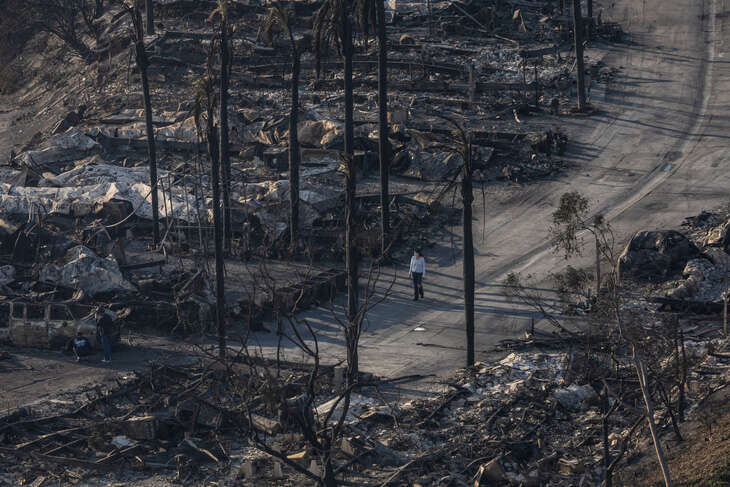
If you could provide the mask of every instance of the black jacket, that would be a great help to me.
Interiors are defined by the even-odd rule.
[[[109,315],[105,314],[97,321],[97,328],[101,335],[109,336],[113,336],[116,332],[116,328],[112,319]]]

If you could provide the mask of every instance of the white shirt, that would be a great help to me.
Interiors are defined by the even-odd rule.
[[[417,257],[413,255],[410,262],[410,266],[409,273],[421,273],[425,278],[426,272],[425,265],[425,261],[424,257]]]

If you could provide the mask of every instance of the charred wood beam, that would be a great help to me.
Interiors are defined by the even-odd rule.
[[[134,270],[146,268],[151,267],[161,266],[167,263],[167,259],[158,259],[160,260],[155,260],[147,262],[137,263],[132,264],[120,265],[120,270]]]
[[[404,60],[389,60],[388,65],[389,69],[401,69],[411,71],[415,71],[426,70],[432,73],[440,73],[458,76],[464,76],[465,72],[464,68],[458,65],[452,64],[435,64]],[[289,64],[283,62],[281,63],[269,63],[265,64],[248,66],[247,71],[255,73],[283,71],[288,69]],[[353,63],[358,68],[368,67],[375,68],[377,65],[377,59],[369,59],[365,60],[354,60]],[[330,69],[334,70],[339,68],[341,63],[334,61],[320,63],[323,71]],[[304,69],[314,69],[314,62],[303,62],[301,66]]]
[[[722,313],[723,306],[722,303],[707,302],[701,301],[694,301],[661,297],[650,298],[651,302],[657,303],[662,305],[660,309],[662,311],[670,311],[697,314],[718,314]]]
[[[468,83],[456,83],[450,81],[413,80],[415,81],[391,81],[389,84],[393,91],[428,92],[446,92],[463,93],[467,92],[470,88]],[[523,92],[525,88],[525,83],[507,83],[485,82],[476,82],[476,93],[485,93],[502,91]],[[333,91],[337,89],[339,84],[341,84],[341,80],[321,80],[314,83],[314,88],[319,89]],[[360,87],[377,88],[377,79],[367,80],[357,79],[353,80],[355,87]]]

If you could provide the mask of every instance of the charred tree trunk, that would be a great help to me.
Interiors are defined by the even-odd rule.
[[[600,253],[600,244],[597,232],[594,236],[595,238],[595,248],[596,256],[595,254],[596,277],[596,295],[597,299],[600,295],[601,281],[601,276]]]
[[[225,249],[230,252],[232,239],[230,196],[230,168],[228,112],[229,83],[230,63],[230,55],[228,39],[227,26],[225,19],[222,21],[221,34],[221,58],[220,101],[220,111],[219,115],[220,123],[220,143],[219,147],[220,155],[220,165],[223,183],[222,187],[223,203],[223,220]]]
[[[475,359],[474,301],[475,273],[472,221],[473,183],[471,138],[468,134],[465,143],[462,183],[463,220],[464,257],[463,268],[465,315],[465,322],[467,345],[467,352],[466,363],[467,367],[473,366]]]
[[[602,424],[603,456],[604,483],[604,487],[612,487],[612,474],[610,468],[611,462],[609,433],[609,417],[610,407],[608,399],[608,390],[605,386],[601,396]]]
[[[337,487],[338,485],[335,473],[331,459],[331,454],[327,454],[324,464],[324,473],[322,483],[326,487]]]
[[[139,70],[142,83],[143,95],[145,111],[146,131],[150,169],[150,177],[151,197],[153,224],[153,240],[155,245],[159,243],[160,239],[159,224],[159,208],[157,182],[157,172],[156,153],[153,122],[152,110],[148,76],[147,69],[149,64],[144,44],[144,38],[142,30],[141,17],[140,10],[136,8],[131,12],[134,17],[134,22],[136,33],[135,52],[137,65]]]
[[[145,0],[146,20],[146,31],[147,35],[152,35],[155,33],[154,24],[153,0]]]
[[[94,17],[96,19],[100,18],[103,12],[103,0],[95,0],[95,4]]]
[[[389,184],[390,148],[388,137],[389,130],[387,116],[388,111],[387,88],[387,41],[385,21],[385,0],[377,0],[377,12],[379,53],[378,62],[378,92],[379,114],[379,155],[381,219],[381,244],[383,256],[387,251],[390,241]]]
[[[646,410],[646,417],[651,436],[654,444],[655,450],[664,480],[665,487],[671,487],[672,483],[670,473],[659,436],[655,422],[655,415],[649,387],[648,376],[645,365],[638,355],[636,349],[635,345],[632,345],[632,352],[634,363],[639,381],[640,388],[644,399]]]
[[[96,56],[88,46],[85,42],[79,39],[80,40],[66,40],[70,47],[88,64],[93,63],[96,58]]]
[[[582,13],[580,4],[580,0],[573,0],[574,39],[574,45],[577,63],[576,65],[577,75],[578,110],[582,112],[585,110],[586,101],[585,84],[585,74],[583,48],[583,30]]]
[[[357,326],[358,304],[358,280],[359,270],[358,251],[355,240],[357,216],[356,211],[356,176],[357,170],[355,166],[354,153],[353,88],[353,56],[352,29],[349,14],[349,2],[345,1],[341,12],[343,39],[344,61],[345,120],[344,155],[347,164],[346,183],[346,230],[346,267],[348,296],[347,313],[348,341],[351,340]],[[351,384],[356,379],[358,371],[357,353],[356,349],[348,366],[348,378]]]
[[[225,302],[223,248],[223,238],[221,211],[220,182],[220,167],[218,137],[212,119],[212,113],[209,113],[207,130],[208,146],[211,164],[211,179],[213,195],[213,216],[215,251],[216,287],[216,322],[220,357],[225,357],[226,344],[225,327]]]
[[[299,92],[298,88],[300,72],[300,55],[293,37],[291,37],[293,62],[292,64],[291,97],[291,107],[289,125],[289,167],[290,189],[290,245],[293,253],[298,248],[299,231],[299,190],[300,156],[298,137],[298,126]]]

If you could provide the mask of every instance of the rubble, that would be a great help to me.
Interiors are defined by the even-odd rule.
[[[93,323],[76,313],[59,320],[51,311],[111,301],[127,326],[203,332],[214,322],[214,295],[207,269],[212,218],[210,168],[191,105],[195,84],[204,70],[212,31],[206,22],[212,3],[158,2],[164,26],[144,40],[150,53],[154,132],[158,153],[158,188],[150,187],[145,123],[140,93],[132,86],[138,75],[127,70],[128,41],[116,35],[93,68],[72,67],[79,73],[67,90],[84,94],[84,107],[66,102],[50,134],[42,133],[0,172],[0,234],[9,265],[0,268],[0,282],[12,299],[7,337],[17,346],[46,346],[79,330],[92,334]],[[574,97],[575,73],[569,51],[569,21],[551,6],[528,2],[463,2],[422,5],[391,2],[389,57],[390,142],[393,152],[391,197],[393,256],[412,246],[410,240],[449,221],[447,182],[458,179],[462,163],[451,127],[432,113],[455,113],[471,136],[478,182],[529,183],[562,171],[567,138],[560,128],[532,121],[543,114],[567,115],[568,100]],[[71,408],[56,405],[22,419],[8,416],[0,419],[0,459],[14,482],[32,471],[41,478],[67,470],[89,475],[120,468],[174,475],[182,485],[216,477],[222,483],[271,482],[271,476],[302,486],[304,482],[285,460],[321,472],[321,452],[313,452],[281,411],[281,405],[301,404],[307,376],[300,368],[277,365],[276,381],[257,363],[203,361],[187,367],[158,365],[87,397],[75,397]],[[288,46],[279,42],[264,47],[252,34],[260,24],[264,5],[235,5],[230,125],[232,243],[226,270],[286,256],[287,275],[269,289],[261,284],[268,272],[248,272],[254,292],[236,292],[224,318],[252,331],[265,319],[329,301],[346,286],[342,268],[344,227],[343,116],[339,57],[324,56],[321,76],[315,78],[313,54],[302,48],[301,109],[297,135],[301,146],[300,223],[314,271],[297,274],[294,263],[300,256],[288,248],[288,82]],[[455,378],[453,391],[430,400],[387,405],[365,384],[352,395],[342,437],[334,449],[354,484],[379,476],[384,483],[461,484],[568,484],[558,471],[596,481],[598,465],[593,442],[597,412],[591,385],[565,385],[567,354],[562,350],[542,353],[518,352]],[[375,50],[364,37],[356,39],[355,124],[359,219],[356,240],[363,255],[378,255],[377,140]],[[340,390],[326,379],[317,379],[315,409],[302,412],[321,420],[338,400]],[[314,5],[298,5],[293,37],[306,47]],[[127,31],[128,21],[113,4],[98,21],[108,35]],[[287,453],[277,461],[251,446],[252,431]],[[150,243],[153,191],[159,201],[163,242]],[[611,70],[588,58],[589,86],[608,81]],[[618,26],[598,25],[597,32],[620,38]],[[615,429],[623,434],[626,424],[621,419]],[[587,447],[571,441],[581,434]],[[545,434],[556,440],[546,446]]]
[[[651,290],[652,296],[650,300],[661,305],[660,309],[703,314],[721,313],[726,293],[726,275],[730,265],[730,256],[719,240],[708,239],[708,235],[721,235],[724,224],[717,225],[726,220],[726,210],[715,212],[705,211],[693,217],[687,218],[683,224],[686,236],[676,237],[679,246],[672,250],[664,250],[666,254],[679,258],[665,272],[655,274],[651,279],[660,283],[658,288]],[[666,257],[657,257],[658,262],[668,262]],[[629,262],[631,254],[624,250],[624,254]]]
[[[327,120],[309,120],[298,123],[298,138],[303,147],[308,147],[326,149],[331,149],[340,146],[343,142],[343,128],[341,124]]]
[[[588,401],[597,401],[597,396],[594,389],[589,385],[580,386],[576,384],[572,384],[566,388],[564,388],[555,390],[554,395],[555,399],[564,407],[570,410],[579,411],[585,409],[588,405]]]
[[[619,257],[619,271],[622,276],[631,276],[655,281],[664,279],[684,268],[688,260],[699,256],[699,249],[685,236],[678,231],[670,230],[666,231],[645,231],[637,233],[628,243]]]
[[[89,155],[92,151],[97,150],[100,146],[96,141],[87,136],[81,131],[75,128],[71,128],[66,132],[52,136],[42,144],[40,149],[23,152],[16,157],[14,161],[24,167],[30,168],[37,171],[41,170],[44,166],[61,167],[66,163],[80,159]]]
[[[730,228],[730,222],[727,222],[719,226],[715,227],[708,231],[704,244],[709,247],[721,247],[727,251],[730,243],[728,236],[728,232]]]
[[[111,258],[101,258],[89,249],[83,246],[78,246],[69,250],[63,260],[57,264],[51,263],[46,265],[41,272],[40,277],[41,281],[62,285],[68,288],[82,290],[88,297],[94,297],[100,294],[109,293],[123,293],[129,291],[133,292],[137,289],[124,278],[116,261]]]
[[[479,485],[572,485],[582,480],[585,485],[599,485],[603,475],[601,404],[592,385],[583,383],[591,375],[586,356],[562,352],[546,353],[534,349],[511,353],[494,363],[479,363],[453,377],[452,390],[431,398],[385,404],[368,384],[377,384],[377,378],[369,379],[352,397],[353,409],[345,421],[345,433],[335,448],[337,458],[350,465],[350,480],[377,479],[377,483],[431,485],[448,477],[452,482]],[[124,469],[196,481],[211,475],[234,483],[242,474],[246,480],[277,478],[302,483],[300,473],[251,447],[246,439],[251,427],[282,447],[287,459],[315,472],[321,468],[316,453],[309,448],[301,435],[278,410],[278,396],[295,412],[308,402],[302,393],[307,375],[303,369],[282,364],[282,376],[290,378],[272,389],[265,373],[234,360],[224,367],[203,361],[185,366],[153,365],[149,370],[127,378],[102,393],[75,404],[70,410],[48,410],[37,416],[0,419],[0,458],[18,460],[6,463],[6,474],[17,476],[30,470],[36,475],[50,475],[57,468],[75,467],[89,479],[106,471],[110,462],[124,463]],[[708,371],[725,370],[727,342],[715,340],[712,347],[687,339],[684,343],[690,364],[687,404],[694,404],[725,379],[713,374],[712,385],[704,382]],[[634,437],[636,409],[630,406],[638,393],[630,388],[610,401],[621,401],[609,421],[611,455],[618,455],[622,442],[638,449],[642,441]],[[340,397],[330,379],[335,370],[318,377],[314,390],[321,399],[312,414],[324,415]],[[689,324],[686,337],[705,334],[705,330]],[[260,392],[252,396],[246,386],[252,380]],[[666,410],[658,403],[657,417],[667,418]],[[657,336],[668,332],[661,327],[651,326]],[[632,368],[627,367],[625,380],[630,380]],[[670,362],[662,362],[670,371],[676,367]],[[566,387],[564,377],[573,378]]]

